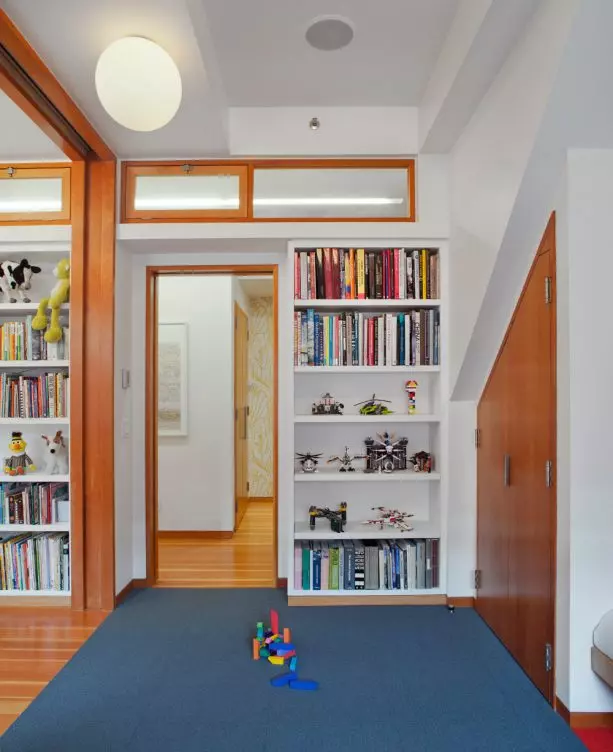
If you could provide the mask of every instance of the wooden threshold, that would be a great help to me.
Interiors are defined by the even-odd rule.
[[[295,606],[384,606],[411,605],[418,606],[447,605],[447,599],[446,595],[402,596],[378,595],[354,597],[350,596],[288,596],[288,606]]]
[[[169,530],[166,531],[158,530],[157,535],[158,540],[197,539],[227,540],[232,538],[234,534],[233,531],[218,531],[214,530],[210,531],[198,530],[187,530],[183,531]]]

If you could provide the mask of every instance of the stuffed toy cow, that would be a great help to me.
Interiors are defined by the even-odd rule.
[[[0,264],[0,289],[4,294],[9,302],[16,303],[15,290],[23,302],[27,303],[31,302],[25,291],[30,289],[32,276],[41,272],[41,268],[37,266],[33,266],[29,264],[27,259],[23,258],[20,262],[10,261],[6,261]]]

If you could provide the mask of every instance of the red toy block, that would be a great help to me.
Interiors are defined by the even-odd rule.
[[[274,609],[270,609],[270,625],[272,632],[276,635],[279,631],[279,620],[278,613]]]

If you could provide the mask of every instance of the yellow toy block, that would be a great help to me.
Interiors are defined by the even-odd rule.
[[[284,658],[280,656],[268,656],[268,661],[274,665],[284,665]]]

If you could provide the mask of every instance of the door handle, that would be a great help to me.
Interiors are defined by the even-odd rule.
[[[247,434],[248,430],[247,426],[248,412],[248,407],[244,407],[243,410],[243,434],[241,438],[245,440],[247,439]]]
[[[505,453],[503,463],[503,485],[508,488],[511,484],[511,460],[510,455],[506,454]]]

